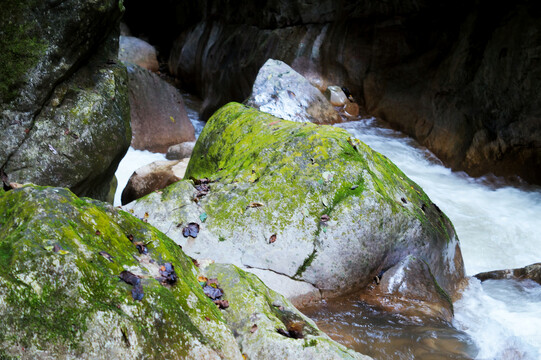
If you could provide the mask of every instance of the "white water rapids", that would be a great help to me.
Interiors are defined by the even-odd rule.
[[[462,173],[452,172],[446,168],[427,150],[422,148],[413,140],[395,131],[378,126],[373,118],[336,125],[345,129],[374,149],[388,157],[409,177],[420,185],[429,196],[447,215],[453,223],[459,238],[467,274],[472,275],[485,271],[521,267],[541,261],[541,189],[522,189],[501,185],[497,187],[482,179],[474,179]],[[455,303],[454,327],[470,335],[478,349],[477,359],[541,359],[541,286],[531,281],[522,282],[497,280],[486,281],[481,284],[477,279],[472,279],[461,300]]]

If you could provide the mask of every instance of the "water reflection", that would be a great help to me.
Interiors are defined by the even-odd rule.
[[[327,333],[330,337],[352,349],[376,359],[414,359],[418,360],[459,359],[473,359],[477,353],[477,349],[468,335],[463,332],[457,330],[448,324],[421,318],[409,319],[396,315],[380,312],[369,306],[359,301],[354,296],[349,298],[328,301],[323,304],[302,309],[304,313],[315,321],[320,329]]]

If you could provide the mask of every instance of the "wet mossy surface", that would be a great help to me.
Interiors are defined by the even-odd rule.
[[[84,358],[147,358],[151,359],[172,358],[238,358],[240,354],[219,310],[204,294],[195,276],[197,272],[192,262],[177,245],[156,229],[129,214],[95,200],[77,198],[68,189],[30,186],[0,194],[0,312],[2,319],[0,326],[0,348],[6,356],[68,356]],[[120,280],[119,274],[127,269],[140,277],[144,293],[142,301],[133,300],[131,293],[132,286]],[[174,285],[166,285],[160,280],[159,267],[166,262],[172,263],[179,279]],[[148,254],[140,254],[129,238],[147,244]],[[111,257],[111,261],[101,254],[104,250]]]
[[[0,103],[13,101],[17,94],[17,88],[21,85],[28,70],[35,66],[47,48],[47,42],[40,35],[39,23],[36,18],[33,18],[31,13],[25,13],[25,7],[34,7],[39,2],[35,0],[30,0],[25,2],[17,0],[9,0],[2,3],[2,14],[0,18],[0,56],[0,92]],[[26,15],[27,19],[23,19]]]
[[[268,288],[259,278],[232,265],[220,264],[212,264],[206,268],[202,270],[207,277],[216,278],[220,286],[225,292],[224,298],[228,300],[229,306],[224,312],[224,317],[233,331],[240,347],[248,359],[370,359],[365,356],[348,349],[332,340],[325,334],[317,328],[314,322],[299,311],[283,296]]]
[[[330,295],[358,290],[369,283],[381,270],[391,268],[407,255],[413,254],[427,261],[440,285],[449,292],[464,275],[461,255],[454,251],[457,241],[450,220],[433,204],[423,190],[384,156],[374,151],[342,129],[330,126],[285,121],[237,103],[230,103],[216,112],[208,122],[197,142],[187,169],[185,179],[166,188],[162,194],[151,194],[130,205],[137,215],[149,212],[149,222],[166,232],[192,256],[214,259],[261,269],[269,269],[283,275],[310,283]],[[182,225],[194,221],[200,223],[201,231],[197,239],[191,240],[181,236]],[[193,181],[210,178],[210,191],[197,199]],[[198,218],[203,212],[207,216],[204,225]]]

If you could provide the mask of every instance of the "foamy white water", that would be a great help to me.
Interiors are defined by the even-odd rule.
[[[155,153],[148,151],[135,150],[134,148],[130,147],[128,151],[120,163],[115,173],[118,183],[114,201],[114,206],[121,206],[121,194],[133,172],[139,168],[155,161],[166,160],[165,154]]]
[[[373,118],[336,125],[345,129],[377,151],[387,156],[409,177],[420,185],[429,196],[447,215],[453,223],[460,240],[467,274],[471,275],[485,271],[521,267],[541,261],[541,189],[525,190],[507,186],[497,188],[482,180],[472,178],[462,173],[453,172],[446,168],[427,150],[421,147],[413,140],[391,130],[378,127]],[[454,325],[471,336],[479,349],[477,359],[541,359],[541,286],[532,282],[500,281],[488,281],[482,284],[474,278],[464,293],[463,298],[455,304],[455,316]]]

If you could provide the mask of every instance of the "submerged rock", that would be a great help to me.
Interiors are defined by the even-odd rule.
[[[188,163],[189,159],[185,159],[181,161],[155,161],[136,170],[130,177],[126,186],[122,192],[121,201],[123,205],[140,198],[154,191],[160,190],[173,183],[182,179],[184,176]]]
[[[170,146],[183,142],[195,140],[195,130],[187,115],[182,97],[177,89],[153,73],[136,65],[128,64],[128,68],[132,135],[131,144],[135,149],[166,153]]]
[[[119,36],[119,51],[118,56],[119,60],[137,65],[150,71],[155,72],[159,71],[159,66],[155,48],[145,41],[135,37],[129,36]]]
[[[381,270],[390,268],[411,254],[424,261],[444,291],[451,293],[464,275],[463,262],[453,227],[448,219],[420,188],[387,159],[341,129],[313,124],[284,121],[239,104],[232,103],[223,107],[210,119],[196,144],[186,175],[187,179],[210,179],[209,190],[202,194],[191,181],[180,181],[168,187],[160,194],[153,193],[128,205],[139,217],[148,212],[148,221],[165,232],[189,254],[197,258],[210,258],[216,261],[269,271],[310,284],[329,296],[352,292],[368,285]],[[201,227],[197,239],[182,237],[182,224],[197,222]]]
[[[242,359],[238,347],[219,310],[204,294],[196,278],[197,270],[179,247],[163,234],[129,214],[98,201],[77,198],[68,189],[28,186],[0,194],[0,357],[15,357],[49,359],[67,358],[90,359]],[[166,265],[174,269],[177,276],[174,284],[161,276],[160,267]],[[140,242],[145,244],[148,253],[141,253],[137,247]]]
[[[300,122],[304,122],[308,121],[319,124],[328,123],[332,123],[341,121],[340,117],[337,112],[321,92],[316,88],[306,79],[282,61],[278,60],[268,59],[261,68],[254,83],[251,96],[246,100],[247,104],[262,111],[283,119]]]
[[[509,279],[524,280],[529,279],[535,281],[541,285],[541,263],[535,263],[522,268],[499,270],[485,272],[474,275],[477,278],[482,281],[488,280]]]
[[[250,359],[266,360],[285,359],[311,360],[316,359],[370,359],[370,358],[350,350],[330,339],[326,334],[319,330],[313,322],[299,311],[283,296],[269,289],[254,275],[246,272],[232,265],[218,264],[213,264],[202,270],[208,278],[217,278],[220,287],[224,290],[225,296],[229,303],[229,307],[223,312],[224,317],[232,331],[243,353]]]

